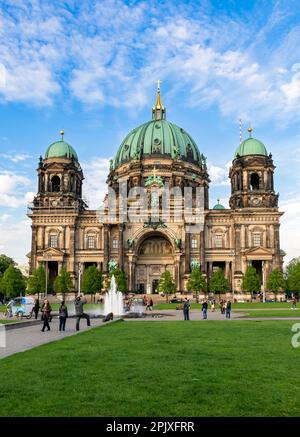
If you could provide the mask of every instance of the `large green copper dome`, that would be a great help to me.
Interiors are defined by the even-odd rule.
[[[235,152],[234,158],[238,157],[237,156],[237,155],[241,156],[252,155],[261,155],[268,156],[268,154],[265,145],[260,141],[251,137],[242,142],[238,147]]]
[[[163,156],[195,162],[200,165],[203,159],[194,140],[185,130],[174,124],[166,120],[165,115],[165,108],[162,103],[160,97],[160,91],[158,88],[156,102],[152,110],[152,120],[145,123],[132,130],[125,138],[121,144],[113,162],[114,169],[125,162],[132,160],[139,160],[148,156]]]
[[[195,142],[189,134],[181,128],[165,119],[159,120],[152,120],[141,125],[130,132],[123,141],[115,157],[114,166],[116,167],[124,162],[134,159],[140,159],[146,156],[153,155],[165,155],[175,159],[181,158],[183,160],[200,161],[200,154],[198,148]]]
[[[51,144],[46,151],[45,155],[45,159],[50,158],[55,158],[59,157],[72,159],[72,158],[77,161],[78,161],[78,157],[76,152],[71,145],[70,145],[64,141],[63,136],[64,135],[63,131],[61,131],[62,139]]]

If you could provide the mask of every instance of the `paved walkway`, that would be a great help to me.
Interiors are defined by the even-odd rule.
[[[21,328],[8,330],[6,332],[6,348],[0,347],[0,359],[18,352],[22,352],[40,345],[44,344],[70,336],[78,334],[75,329],[76,318],[68,318],[65,332],[59,332],[58,327],[58,319],[54,317],[50,324],[51,330],[49,331],[41,332],[42,324],[27,326]],[[80,323],[80,332],[87,330],[100,325],[106,325],[102,321],[102,319],[91,319],[91,328],[87,327],[86,320],[82,319]]]

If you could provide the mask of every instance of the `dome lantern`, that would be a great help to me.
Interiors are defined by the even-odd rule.
[[[161,82],[159,79],[157,82],[157,91],[156,100],[155,104],[152,109],[152,119],[154,120],[158,120],[165,119],[166,117],[166,111],[164,106],[162,103],[160,93],[160,86]]]

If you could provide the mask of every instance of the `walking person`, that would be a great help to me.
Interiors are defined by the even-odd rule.
[[[52,310],[49,302],[48,299],[45,299],[41,309],[42,313],[43,326],[41,331],[44,332],[45,330],[46,327],[48,332],[49,330],[50,332],[49,319],[50,315]]]
[[[212,312],[215,312],[215,299],[213,299],[211,304],[211,308]]]
[[[68,316],[68,310],[66,304],[65,306],[65,301],[63,300],[59,308],[59,331],[61,331],[61,330],[65,331],[66,320]]]
[[[226,300],[224,300],[226,299],[222,300],[221,309],[221,314],[225,314],[226,306]]]
[[[190,302],[189,301],[186,297],[184,302],[183,309],[184,320],[190,320],[189,317]]]
[[[79,327],[81,318],[85,318],[87,321],[87,326],[90,326],[90,316],[83,311],[83,305],[87,303],[87,300],[85,299],[81,299],[81,297],[79,296],[77,297],[76,298],[74,304],[75,305],[76,323],[76,331],[79,331]]]
[[[149,306],[149,310],[152,311],[153,307],[153,301],[151,297],[150,299]]]
[[[37,320],[40,307],[39,300],[40,299],[35,299],[34,305],[32,309],[32,312],[35,316],[35,320]]]
[[[295,297],[293,297],[292,302],[292,309],[296,309],[296,305],[297,301]]]
[[[226,318],[230,319],[231,307],[231,302],[230,299],[227,303],[226,308]]]
[[[203,319],[207,319],[207,313],[208,305],[206,300],[204,300],[202,304],[202,309]]]

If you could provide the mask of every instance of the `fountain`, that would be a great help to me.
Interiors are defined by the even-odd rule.
[[[104,303],[104,315],[111,313],[115,316],[120,316],[124,314],[124,310],[123,295],[121,292],[117,291],[117,286],[116,281],[114,275],[113,275],[111,279],[110,287],[108,292],[106,294],[105,292]]]

